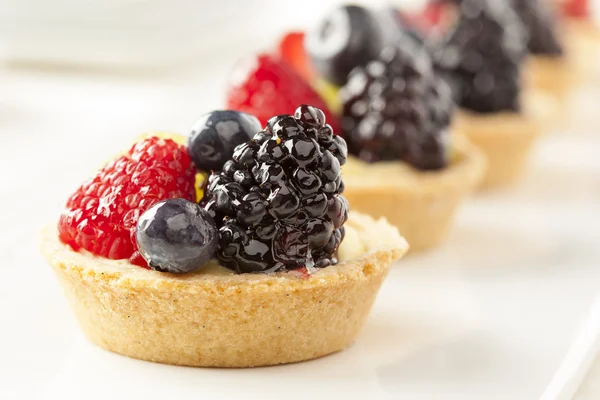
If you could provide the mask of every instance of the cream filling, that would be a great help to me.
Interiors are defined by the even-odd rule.
[[[338,250],[338,259],[340,264],[352,260],[358,259],[373,251],[382,250],[403,249],[407,247],[403,238],[399,235],[398,231],[383,219],[375,220],[369,217],[356,213],[352,213],[345,225],[346,234]],[[131,264],[127,259],[113,260],[98,256],[83,250],[75,252],[68,246],[59,241],[54,227],[50,226],[42,234],[42,248],[52,249],[53,255],[62,260],[68,261],[68,264],[77,265],[92,264],[96,270],[116,271],[134,273],[143,273],[152,272]],[[208,264],[188,275],[205,275],[228,276],[237,274],[220,265],[215,259]],[[283,275],[294,273],[283,273]]]

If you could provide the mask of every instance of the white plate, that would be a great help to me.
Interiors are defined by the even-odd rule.
[[[222,67],[197,72],[198,79],[126,80],[103,77],[6,72],[0,77],[7,85],[0,98],[0,171],[0,207],[3,216],[0,231],[1,276],[0,283],[0,399],[140,399],[189,398],[304,399],[310,396],[351,399],[536,399],[549,383],[600,286],[599,210],[600,192],[600,138],[591,132],[564,132],[544,136],[535,150],[531,171],[523,183],[512,190],[481,195],[464,205],[448,243],[434,252],[405,259],[393,269],[357,342],[347,351],[321,359],[293,365],[245,370],[228,370],[181,368],[142,362],[109,353],[90,345],[80,334],[56,280],[37,252],[33,237],[41,224],[55,218],[66,195],[101,161],[140,132],[150,129],[185,129],[200,113],[220,105]]]

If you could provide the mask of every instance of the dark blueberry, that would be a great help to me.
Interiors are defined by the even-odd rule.
[[[224,164],[223,170],[211,173],[201,205],[213,216],[219,231],[219,244],[217,255],[223,265],[237,272],[266,272],[291,270],[316,265],[322,267],[335,264],[338,260],[333,256],[342,238],[337,228],[347,219],[348,203],[340,193],[343,187],[340,170],[340,160],[345,161],[347,154],[345,142],[332,132],[331,127],[325,123],[321,111],[307,106],[301,106],[296,113],[297,118],[290,115],[277,116],[269,120],[266,129],[256,134],[252,140],[237,147],[231,161]]]
[[[203,171],[220,170],[227,160],[231,159],[236,146],[246,142],[262,129],[259,120],[252,115],[237,111],[226,110],[211,112],[200,117],[192,126],[190,136],[188,140],[188,153],[198,169]]]
[[[348,5],[337,8],[329,14],[307,33],[306,40],[306,48],[318,72],[329,81],[337,85],[342,85],[346,83],[348,75],[353,68],[367,63],[376,57],[384,44],[384,34],[377,16],[367,9],[353,5]]]
[[[207,211],[195,203],[182,199],[172,199],[159,202],[142,214],[137,225],[136,239],[140,253],[152,269],[163,272],[184,273],[190,272],[208,263],[215,253],[218,242],[217,229],[215,223]]]

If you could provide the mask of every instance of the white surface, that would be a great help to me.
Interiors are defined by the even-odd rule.
[[[504,400],[537,399],[549,383],[600,288],[600,217],[598,207],[600,199],[600,137],[593,131],[549,134],[538,143],[529,177],[514,190],[478,196],[464,205],[448,243],[433,253],[409,258],[397,265],[385,283],[371,315],[356,344],[343,353],[301,364],[249,370],[226,370],[179,368],[132,360],[97,349],[82,338],[54,276],[37,253],[34,237],[41,225],[56,218],[65,197],[109,155],[143,131],[167,129],[184,132],[198,115],[220,105],[225,64],[216,62],[196,72],[195,77],[118,79],[103,76],[7,71],[0,73],[3,89],[0,95],[0,247],[2,274],[0,281],[0,399],[144,399],[185,398],[306,399],[309,393],[328,398]]]
[[[582,382],[590,372],[590,368],[599,354],[600,346],[600,297],[598,297],[594,303],[589,314],[585,319],[577,335],[559,368],[544,392],[540,400],[571,400],[577,393],[581,387]]]

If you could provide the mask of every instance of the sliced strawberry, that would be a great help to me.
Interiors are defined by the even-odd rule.
[[[331,125],[335,133],[340,134],[339,122],[324,101],[310,85],[290,66],[285,62],[274,56],[266,54],[262,54],[252,58],[247,62],[238,65],[229,84],[227,95],[227,108],[246,112],[256,116],[264,126],[271,117],[283,114],[293,114],[299,105],[306,104],[321,109],[325,114],[327,123]]]

